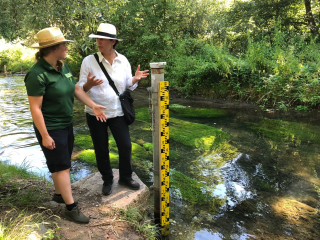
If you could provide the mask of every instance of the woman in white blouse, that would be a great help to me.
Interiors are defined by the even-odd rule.
[[[119,184],[125,185],[132,189],[136,190],[140,188],[140,184],[132,179],[131,148],[131,143],[128,125],[125,120],[120,101],[118,96],[110,85],[108,79],[102,71],[94,55],[89,55],[83,60],[80,72],[80,78],[78,84],[95,103],[107,107],[103,110],[107,118],[107,122],[101,122],[97,121],[91,109],[87,107],[85,109],[87,121],[94,146],[98,170],[100,171],[104,182],[102,192],[104,195],[108,195],[112,192],[113,174],[109,159],[108,130],[109,127],[118,147],[119,155]],[[143,78],[145,78],[149,75],[148,70],[140,71],[140,64],[133,77],[130,64],[125,56],[117,52],[114,48],[123,39],[117,39],[115,26],[111,24],[101,23],[99,26],[96,34],[92,34],[88,37],[95,38],[99,50],[98,54],[99,60],[104,66],[120,94],[127,89],[133,90],[138,86],[137,82]]]

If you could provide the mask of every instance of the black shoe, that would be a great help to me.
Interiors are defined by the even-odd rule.
[[[140,188],[140,184],[134,180],[133,179],[129,180],[125,180],[119,179],[118,183],[121,185],[124,185],[128,187],[133,190],[138,190]]]
[[[103,195],[110,195],[112,191],[112,185],[114,181],[113,179],[112,182],[106,183],[103,184],[102,191]]]
[[[65,218],[71,221],[78,223],[89,223],[89,218],[84,215],[80,210],[78,206],[76,206],[70,211],[69,212],[66,208],[65,210],[61,215]]]
[[[64,200],[63,200],[62,196],[57,196],[55,193],[52,198],[52,201],[59,203],[64,203],[65,204]],[[78,201],[74,201],[75,204],[78,204]]]

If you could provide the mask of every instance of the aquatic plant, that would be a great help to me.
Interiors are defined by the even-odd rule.
[[[204,118],[223,117],[227,115],[226,111],[222,109],[207,108],[203,108],[185,107],[184,108],[172,106],[170,105],[169,107],[171,116],[184,117],[193,117]]]
[[[212,149],[217,146],[230,137],[230,135],[223,131],[213,127],[202,124],[190,122],[173,118],[170,118],[170,129],[169,133],[172,140],[179,142],[187,146],[204,150],[208,150]]]
[[[94,150],[90,149],[86,150],[82,150],[80,154],[78,156],[79,159],[85,162],[96,166],[96,159]],[[118,162],[119,156],[117,153],[111,152],[109,153],[110,159],[110,163],[112,168],[118,168]]]
[[[178,197],[190,204],[195,205],[199,207],[205,207],[211,212],[215,212],[223,205],[225,200],[216,198],[212,196],[212,189],[204,184],[193,179],[175,170],[170,169],[170,187],[175,197]]]
[[[83,149],[93,149],[93,145],[92,140],[90,135],[80,134],[76,134],[75,137],[74,144],[80,148]]]
[[[320,137],[319,133],[320,129],[318,126],[314,126],[310,124],[299,123],[280,120],[274,119],[268,119],[266,118],[261,121],[256,123],[246,122],[246,124],[250,126],[250,128],[257,132],[260,136],[265,137],[274,141],[279,142],[287,141],[304,142],[309,142],[320,143]]]

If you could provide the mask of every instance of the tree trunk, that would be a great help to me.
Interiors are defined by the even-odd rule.
[[[308,23],[309,28],[312,34],[316,34],[318,33],[318,29],[315,22],[312,12],[311,5],[311,0],[304,0],[306,11],[306,19]]]

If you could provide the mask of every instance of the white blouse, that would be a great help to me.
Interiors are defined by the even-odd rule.
[[[104,81],[101,85],[93,86],[90,90],[86,92],[89,97],[97,104],[107,108],[102,110],[108,118],[112,118],[124,115],[122,109],[121,104],[119,98],[113,89],[109,84],[109,82],[105,75],[102,71],[93,54],[85,57],[82,63],[80,73],[79,82],[77,83],[83,90],[83,86],[87,81],[87,77],[90,70],[92,76],[96,76],[96,78]],[[99,60],[103,64],[111,78],[114,82],[117,89],[120,94],[124,92],[127,89],[133,90],[139,85],[136,83],[132,86],[132,76],[131,67],[129,62],[125,56],[115,51],[117,56],[113,61],[112,65],[106,60],[100,52],[98,52]],[[85,112],[91,114],[89,115],[94,115],[92,109],[86,106],[85,107]]]

